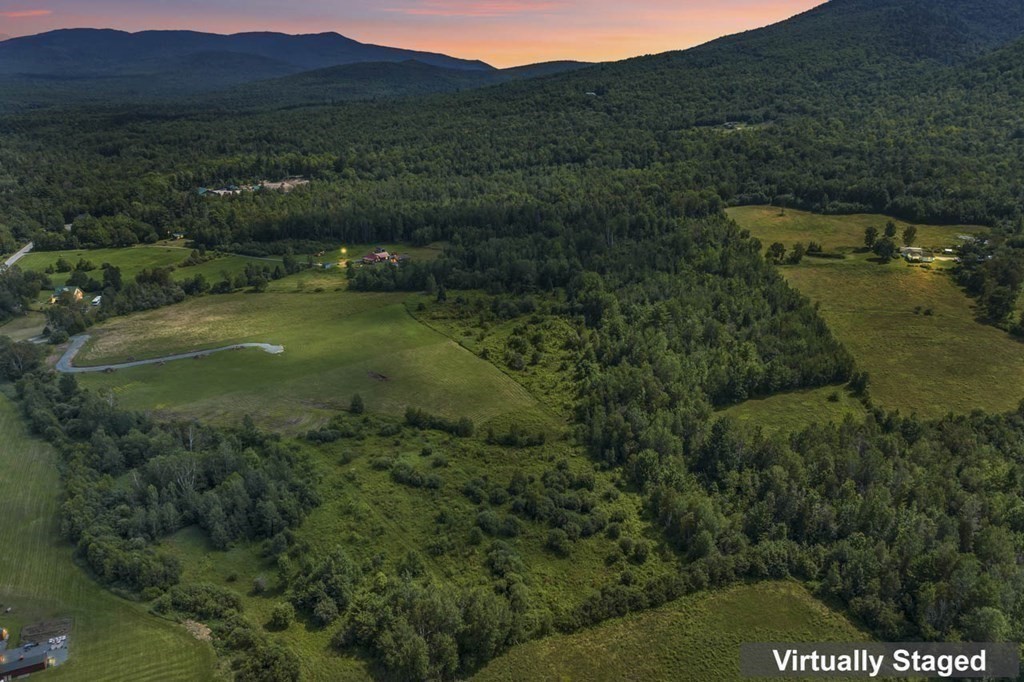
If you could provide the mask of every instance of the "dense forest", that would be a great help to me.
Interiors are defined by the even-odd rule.
[[[631,237],[636,220],[705,215],[729,204],[772,203],[824,212],[883,212],[913,221],[976,223],[1016,229],[1024,194],[1017,168],[1024,159],[1024,122],[1016,105],[1023,84],[1019,8],[1013,1],[981,11],[960,3],[839,0],[782,24],[684,52],[635,59],[457,95],[328,107],[306,107],[238,113],[214,104],[157,104],[44,110],[0,119],[0,242],[33,239],[41,249],[118,246],[150,242],[171,232],[185,232],[197,246],[257,254],[284,252],[290,243],[470,240],[469,232],[498,235],[547,235],[585,220],[605,223],[604,242]],[[260,192],[232,197],[201,197],[197,188],[297,175],[309,176],[314,183],[293,193]],[[970,289],[996,314],[999,301],[1019,292],[1014,280],[975,277]],[[997,259],[1019,273],[1018,241],[1006,240]]]

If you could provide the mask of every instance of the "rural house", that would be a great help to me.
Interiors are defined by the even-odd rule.
[[[379,247],[372,253],[364,256],[363,263],[370,265],[387,262],[391,260],[391,255],[384,249]]]
[[[933,252],[920,247],[901,247],[900,252],[901,256],[909,263],[931,263],[935,261],[935,257]]]
[[[59,288],[54,291],[49,300],[50,305],[55,304],[62,300],[70,302],[79,302],[83,300],[84,296],[84,292],[79,287],[73,287],[65,286]]]
[[[366,265],[374,265],[380,263],[389,263],[396,266],[401,263],[408,261],[411,257],[405,254],[391,253],[379,246],[374,252],[363,257],[362,263]]]

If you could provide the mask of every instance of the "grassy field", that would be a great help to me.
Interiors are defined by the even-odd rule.
[[[860,419],[867,412],[862,404],[842,387],[826,387],[817,389],[781,394],[762,399],[750,400],[719,412],[719,416],[728,416],[743,424],[760,427],[767,432],[794,432],[814,423],[841,423],[848,414]]]
[[[277,357],[254,351],[218,354],[204,358],[81,378],[86,387],[114,389],[124,405],[170,415],[201,417],[206,420],[250,414],[263,418],[266,426],[304,428],[339,410],[346,409],[354,392],[362,394],[369,410],[399,415],[411,404],[451,417],[468,416],[480,425],[507,413],[546,419],[546,413],[526,389],[495,368],[441,334],[416,321],[403,306],[404,294],[364,294],[332,290],[323,292],[242,294],[203,297],[180,305],[113,320],[90,331],[95,337],[79,358],[79,364],[100,364],[253,341],[285,345],[285,352]]]
[[[212,679],[216,661],[211,647],[194,639],[181,627],[148,615],[142,606],[119,599],[98,586],[72,562],[70,547],[60,539],[58,530],[59,486],[55,454],[47,444],[28,437],[14,403],[0,394],[0,435],[4,444],[0,449],[0,518],[0,547],[0,603],[14,611],[0,615],[0,623],[17,635],[21,627],[41,619],[70,617],[74,620],[69,663],[38,677],[45,680],[92,681],[180,680],[189,682]]]
[[[788,248],[798,242],[805,244],[812,241],[822,244],[825,251],[849,252],[863,247],[865,229],[871,226],[877,227],[880,237],[890,219],[897,227],[897,242],[905,228],[912,223],[876,214],[859,214],[836,216],[828,216],[787,209],[784,214],[777,207],[755,206],[728,208],[726,213],[742,227],[749,230],[766,248],[774,242],[780,242]],[[988,228],[964,225],[948,226],[938,226],[915,224],[917,235],[914,245],[934,249],[953,247],[960,243],[958,235],[984,233]]]
[[[870,637],[819,602],[798,585],[787,581],[735,587],[717,593],[693,595],[660,608],[603,624],[592,629],[568,636],[557,636],[519,646],[496,660],[473,678],[477,682],[511,682],[516,680],[603,681],[732,680],[739,679],[739,644],[746,642],[834,641],[852,642],[869,641]]]
[[[16,341],[25,341],[40,335],[46,324],[45,316],[41,313],[35,312],[31,312],[23,316],[14,318],[0,326],[0,336],[7,336]]]
[[[1014,409],[1024,397],[1024,346],[1000,330],[977,322],[974,305],[943,268],[914,266],[898,261],[880,265],[867,254],[858,252],[865,224],[884,225],[887,219],[882,216],[818,216],[789,210],[781,217],[777,209],[747,208],[730,210],[731,217],[765,243],[817,240],[829,249],[848,253],[845,260],[804,259],[802,264],[780,268],[788,282],[815,301],[836,337],[851,351],[860,368],[870,373],[872,400],[886,408],[933,418],[949,412],[965,413],[977,408],[995,412]],[[959,233],[976,232],[981,228],[921,226],[918,243],[935,247],[956,243]]]
[[[74,266],[81,258],[90,261],[97,269],[89,272],[90,276],[98,280],[102,279],[101,265],[109,263],[120,268],[125,281],[130,281],[140,270],[161,267],[176,267],[190,256],[191,249],[178,245],[160,244],[114,249],[81,250],[31,253],[17,263],[24,270],[44,271],[48,266],[54,266],[62,256]],[[176,269],[173,276],[177,279],[189,278],[201,273],[212,283],[222,279],[222,272],[234,274],[243,270],[247,263],[253,262],[273,266],[281,262],[278,258],[260,259],[243,256],[232,255],[221,257],[202,264]],[[61,285],[70,273],[54,273],[51,277],[55,285]]]
[[[556,315],[539,314],[505,320],[487,313],[489,298],[480,292],[462,292],[459,297],[464,303],[433,304],[428,297],[414,297],[407,300],[407,307],[415,312],[417,319],[448,336],[473,353],[486,358],[512,376],[547,406],[558,414],[569,419],[576,404],[577,395],[572,370],[577,360],[572,350],[577,333],[569,321]],[[508,360],[508,345],[517,331],[531,342],[525,355],[538,352],[537,363],[531,361],[521,369],[512,368]],[[418,308],[421,302],[425,304],[425,309]],[[539,299],[542,306],[546,301]]]

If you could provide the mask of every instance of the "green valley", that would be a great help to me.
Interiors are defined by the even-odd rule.
[[[71,618],[71,661],[32,679],[177,679],[245,682],[738,679],[740,644],[757,641],[876,641],[974,645],[1024,642],[1024,7],[1019,0],[827,0],[777,24],[752,28],[782,4],[724,0],[713,9],[638,0],[627,8],[551,3],[417,3],[360,9],[360,26],[401,26],[425,46],[450,28],[466,52],[499,49],[484,29],[524,22],[524,52],[611,20],[607,35],[574,43],[598,51],[638,43],[634,22],[672,26],[691,11],[747,29],[688,49],[595,64],[560,61],[502,70],[480,60],[362,43],[329,31],[344,2],[309,10],[263,3],[227,17],[226,0],[207,0],[201,12],[183,9],[174,21],[258,27],[270,16],[308,33],[78,30],[67,8],[0,11],[12,24],[58,29],[0,40],[0,252],[27,256],[0,267],[0,538],[0,624],[20,635],[39,619]],[[142,27],[143,4],[106,0],[103,16]],[[80,16],[98,18],[95,0],[82,0]]]

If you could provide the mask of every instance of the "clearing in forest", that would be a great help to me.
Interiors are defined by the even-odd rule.
[[[936,418],[949,412],[967,413],[977,408],[996,413],[1015,409],[1024,396],[1024,346],[1000,329],[978,322],[974,302],[958,288],[951,274],[952,259],[925,266],[897,260],[883,264],[863,248],[865,227],[876,226],[880,233],[890,219],[885,216],[822,216],[788,209],[783,216],[777,208],[748,207],[729,210],[729,215],[767,247],[777,240],[788,247],[797,242],[817,241],[826,251],[842,253],[846,258],[833,260],[807,257],[798,265],[781,265],[781,272],[792,285],[820,306],[820,311],[837,338],[851,351],[860,369],[870,373],[872,399],[882,407]],[[961,234],[978,234],[983,228],[959,226],[918,226],[917,244],[940,250],[956,245]],[[905,224],[897,221],[898,239]]]
[[[61,257],[73,267],[81,260],[89,261],[95,268],[86,272],[92,278],[102,282],[103,276],[102,265],[108,263],[121,269],[124,281],[130,281],[143,269],[174,267],[173,277],[177,280],[183,280],[201,274],[212,284],[222,279],[222,273],[226,272],[233,276],[244,270],[247,264],[269,265],[272,269],[282,261],[278,258],[265,259],[236,255],[225,255],[194,266],[178,267],[191,255],[191,249],[178,246],[156,245],[147,245],[124,248],[45,252],[35,251],[18,262],[20,269],[43,272],[49,267],[55,267]],[[54,272],[51,276],[55,287],[63,285],[71,273]],[[48,296],[50,292],[44,290],[43,295]]]
[[[263,342],[284,346],[285,351],[277,357],[255,352],[220,353],[199,359],[133,369],[81,378],[86,387],[113,390],[123,405],[181,417],[195,417],[207,421],[250,414],[269,421],[264,426],[307,428],[332,413],[347,409],[354,393],[362,394],[368,410],[400,416],[409,404],[451,418],[467,416],[480,425],[504,414],[533,415],[541,410],[536,400],[516,381],[445,336],[416,321],[402,304],[408,294],[382,294],[341,291],[218,295],[110,321],[89,330],[93,338],[76,360],[77,365],[113,364],[248,342]]]

